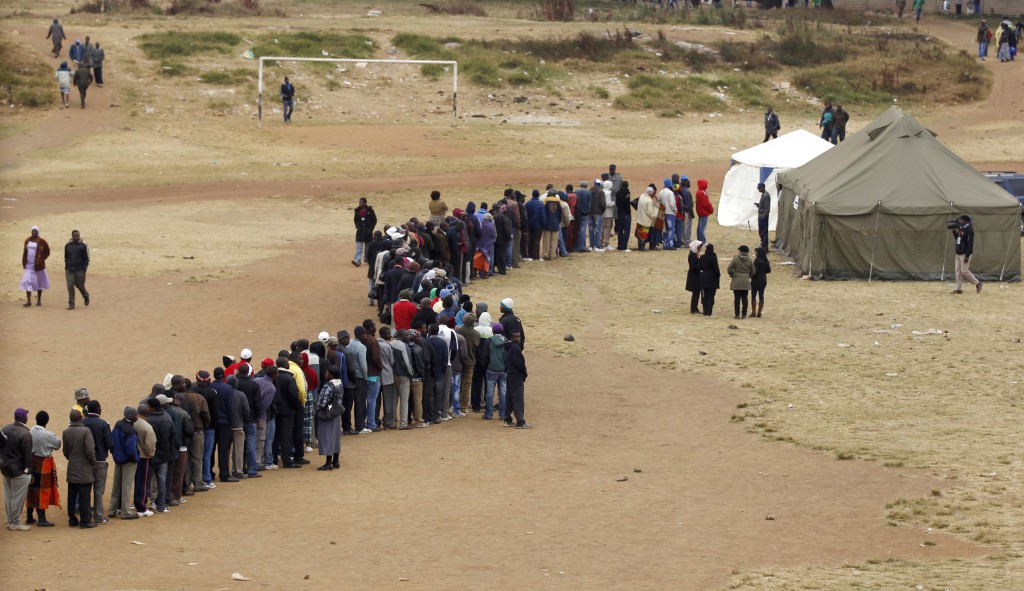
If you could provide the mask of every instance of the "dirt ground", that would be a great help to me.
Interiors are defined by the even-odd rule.
[[[1019,326],[1004,326],[1021,300],[1021,284],[988,286],[983,298],[948,311],[944,285],[834,283],[807,297],[808,285],[776,266],[769,317],[758,328],[729,332],[727,316],[697,323],[683,313],[682,266],[661,253],[654,268],[633,253],[527,265],[510,276],[470,286],[478,301],[514,297],[528,333],[527,415],[535,430],[507,430],[472,416],[424,430],[343,438],[342,472],[282,471],[199,495],[167,515],[82,532],[63,527],[0,535],[5,563],[28,565],[7,589],[433,588],[680,589],[854,588],[1017,589],[1024,576],[1019,538],[972,536],[957,528],[930,527],[926,517],[896,520],[886,506],[900,499],[953,498],[950,488],[1007,505],[1009,516],[967,504],[963,521],[1008,531],[1018,525],[1020,463],[1009,417],[990,426],[1013,459],[965,467],[926,458],[970,455],[979,444],[943,450],[910,422],[933,420],[939,411],[908,418],[902,406],[869,430],[852,418],[804,410],[838,403],[855,377],[896,400],[919,396],[936,374],[950,380],[973,380],[958,333],[950,345],[909,344],[916,356],[886,351],[913,380],[885,383],[866,376],[886,362],[831,355],[838,340],[870,347],[858,332],[899,312],[930,323],[955,313],[970,319],[975,343],[1005,360],[981,393],[998,405],[1020,399]],[[507,104],[455,125],[441,118],[321,124],[297,111],[297,124],[286,129],[270,116],[258,132],[251,117],[190,114],[190,88],[174,89],[138,77],[142,59],[130,39],[152,21],[117,22],[82,16],[66,22],[71,38],[87,27],[125,54],[125,63],[111,60],[106,88],[94,90],[95,106],[0,119],[0,242],[10,264],[1,270],[0,354],[8,377],[0,391],[0,417],[19,407],[50,410],[59,433],[75,387],[87,385],[111,422],[168,372],[190,375],[247,346],[260,358],[299,338],[352,327],[370,314],[364,303],[365,269],[351,267],[351,208],[358,196],[369,195],[383,222],[424,214],[428,190],[442,188],[449,206],[496,198],[505,186],[527,187],[592,178],[613,161],[640,187],[676,171],[720,183],[731,153],[752,143],[749,119],[740,113],[668,121],[596,106],[565,126],[506,124]],[[992,97],[983,104],[922,111],[922,118],[952,149],[983,169],[1024,169],[1024,106],[1019,99],[1024,77],[1018,64],[986,63],[998,73]],[[17,288],[20,244],[35,223],[52,246],[50,290],[41,308],[22,309]],[[88,278],[94,305],[65,311],[59,250],[72,226],[81,229],[95,259]],[[775,421],[789,441],[776,441],[737,418],[776,375],[792,385],[773,399],[794,412]],[[45,56],[39,17],[2,24],[19,42]],[[910,430],[922,444],[901,450],[907,462],[886,461],[884,430]],[[970,51],[971,27],[937,20],[926,29]],[[750,235],[711,225],[723,257]],[[466,89],[467,112],[484,111],[487,91]],[[1003,493],[971,484],[981,471],[1009,487]],[[813,128],[815,113],[791,113],[787,127]],[[550,27],[514,21],[520,34],[541,34]],[[817,349],[815,374],[793,369]],[[375,97],[361,95],[351,112],[374,108]],[[836,461],[838,450],[879,461]],[[129,112],[149,101],[159,118]],[[941,421],[954,425],[965,415],[950,411]],[[384,31],[399,27],[396,19],[374,24]],[[248,583],[231,582],[233,571],[252,578]],[[647,275],[652,282],[648,292],[635,287]],[[835,319],[835,301],[850,318]],[[864,112],[854,129],[875,116]]]

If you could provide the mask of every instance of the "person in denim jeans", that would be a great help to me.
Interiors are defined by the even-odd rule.
[[[493,335],[486,349],[485,370],[485,402],[483,420],[492,420],[493,414],[495,385],[497,386],[499,399],[499,416],[502,420],[506,420],[507,406],[507,379],[505,351],[507,341],[503,335],[503,326],[496,322],[491,325]]]
[[[587,189],[588,185],[588,181],[580,180],[579,187],[575,192],[576,197],[577,244],[575,246],[576,252],[587,252],[587,241],[589,233],[589,214],[592,208],[592,195],[591,191]]]

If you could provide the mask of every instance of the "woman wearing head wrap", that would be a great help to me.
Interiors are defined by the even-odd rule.
[[[701,294],[703,309],[703,314],[708,317],[712,316],[715,296],[717,290],[720,286],[720,270],[717,257],[714,248],[712,244],[707,244],[704,255],[699,259]]]
[[[764,304],[764,293],[767,283],[767,279],[766,275],[771,272],[771,268],[767,255],[767,248],[759,247],[755,249],[754,266],[755,270],[751,280],[752,299],[751,316],[760,318],[761,316]]]
[[[691,314],[699,314],[700,310],[698,308],[701,292],[700,270],[699,266],[700,252],[703,243],[697,239],[689,243],[688,266],[685,285],[685,290],[691,292],[690,311]]]
[[[67,62],[65,60],[56,71],[56,77],[58,81],[62,104],[66,108],[70,108],[70,89],[72,78],[72,71],[68,66]]]
[[[23,307],[31,307],[31,294],[34,290],[37,294],[36,306],[41,306],[41,295],[43,290],[49,289],[50,285],[44,262],[50,256],[50,249],[47,242],[39,236],[39,226],[32,226],[30,237],[25,240],[24,245],[22,261],[24,272],[20,285],[20,289],[26,292],[27,300]]]

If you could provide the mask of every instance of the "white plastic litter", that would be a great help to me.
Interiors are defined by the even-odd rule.
[[[231,575],[231,579],[238,581],[247,581],[251,580],[251,579],[241,574],[236,572]]]

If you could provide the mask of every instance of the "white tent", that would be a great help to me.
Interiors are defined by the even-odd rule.
[[[723,181],[720,203],[717,209],[719,226],[757,230],[757,183],[764,182],[773,202],[769,221],[769,230],[776,228],[778,196],[775,178],[778,172],[802,166],[834,146],[832,144],[805,130],[797,129],[778,138],[743,150],[732,155],[732,164]]]

